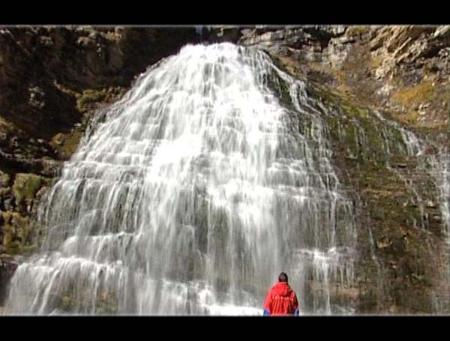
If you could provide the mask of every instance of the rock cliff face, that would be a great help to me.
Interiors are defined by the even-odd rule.
[[[445,128],[448,123],[449,101],[450,49],[450,26],[429,27],[399,26],[378,27],[374,26],[332,26],[328,27],[275,28],[265,29],[247,29],[238,41],[243,44],[260,46],[279,59],[292,73],[305,76],[310,79],[319,81],[334,88],[355,102],[379,110],[388,110],[398,121],[414,127],[422,127]]]
[[[450,302],[446,301],[449,281],[444,272],[448,264],[445,223],[440,207],[442,198],[438,184],[430,169],[439,156],[448,152],[448,122],[450,107],[450,27],[379,26],[237,27],[206,27],[199,36],[194,28],[154,28],[34,27],[0,28],[0,306],[6,281],[13,272],[17,259],[35,249],[39,240],[40,227],[34,222],[38,202],[58,172],[61,163],[73,154],[93,113],[105,105],[119,98],[129,87],[135,77],[160,59],[174,53],[185,43],[229,41],[266,50],[282,68],[296,77],[308,80],[309,91],[339,114],[327,122],[336,165],[342,182],[346,184],[350,196],[354,199],[359,229],[359,263],[357,267],[358,287],[354,291],[338,295],[352,295],[358,302],[358,313],[413,313],[450,312]],[[420,148],[401,127],[406,127],[427,143],[427,148],[417,155],[409,149]]]

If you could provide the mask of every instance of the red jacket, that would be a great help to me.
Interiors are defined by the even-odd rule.
[[[292,290],[287,282],[278,282],[271,288],[267,295],[265,299],[264,306],[264,315],[298,315],[298,301],[295,292]]]

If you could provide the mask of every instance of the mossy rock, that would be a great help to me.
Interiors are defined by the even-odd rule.
[[[111,295],[107,295],[109,296],[101,296],[101,297],[97,299],[96,306],[96,313],[99,314],[103,314],[110,315],[117,314],[118,310],[118,302],[116,297]]]
[[[113,101],[122,96],[126,89],[119,87],[109,87],[111,88],[94,89],[90,89],[84,90],[81,94],[77,96],[77,109],[81,112],[86,112],[95,109],[99,103],[109,103]]]
[[[423,103],[431,99],[434,93],[433,81],[427,80],[420,83],[410,87],[405,88],[401,88],[396,92],[392,96],[393,100],[405,106],[409,106],[413,104]]]
[[[62,160],[66,160],[70,158],[75,152],[78,146],[83,135],[83,131],[80,129],[76,129],[68,134],[59,133],[52,138],[51,144],[58,152]]]
[[[30,222],[29,218],[23,216],[16,212],[6,211],[8,212],[2,212],[3,224],[3,244],[6,254],[15,254],[28,253],[34,250],[35,246],[30,244],[31,229]]]
[[[65,135],[66,134],[60,133],[59,133],[52,137],[51,144],[54,146],[59,146],[63,144],[64,143]]]
[[[77,302],[70,296],[63,296],[60,301],[59,308],[64,312],[73,312]]]
[[[10,180],[10,176],[8,174],[1,171],[0,172],[0,188],[3,187],[8,187],[9,185]]]
[[[37,192],[43,183],[43,178],[38,175],[30,173],[17,173],[15,179],[12,189],[13,189],[13,193],[16,200],[16,204],[19,205],[25,200],[33,200]]]
[[[97,102],[99,102],[105,100],[106,95],[104,90],[97,90],[90,89],[86,90],[78,97],[77,102],[77,107],[80,112],[85,112],[91,109],[92,109],[92,105]]]

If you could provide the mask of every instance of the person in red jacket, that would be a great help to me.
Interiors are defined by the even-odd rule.
[[[288,277],[286,273],[282,272],[278,277],[278,281],[269,291],[265,299],[264,304],[264,316],[285,315],[299,315],[299,307],[297,297],[294,291],[290,287],[288,283]]]

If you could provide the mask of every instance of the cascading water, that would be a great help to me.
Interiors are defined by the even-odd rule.
[[[330,162],[331,152],[327,144],[320,115],[313,100],[307,96],[302,82],[293,79],[275,66],[267,55],[259,50],[224,44],[185,46],[179,54],[166,59],[143,74],[123,99],[109,108],[103,119],[85,139],[76,153],[64,166],[61,177],[49,192],[41,207],[39,220],[48,230],[41,252],[21,264],[11,281],[7,307],[9,312],[19,314],[104,314],[261,314],[265,294],[281,270],[290,274],[290,283],[299,296],[302,314],[352,313],[351,303],[335,299],[336,293],[353,285],[353,266],[356,238],[351,205],[342,193],[337,177]]]
[[[415,133],[402,127],[399,123],[384,118],[378,111],[373,112],[379,120],[384,123],[382,133],[387,156],[396,148],[404,149],[400,153],[413,160],[416,164],[414,171],[410,174],[406,175],[391,165],[388,157],[386,160],[386,167],[401,179],[412,194],[411,198],[420,210],[420,221],[414,221],[414,226],[427,230],[429,223],[429,218],[425,211],[425,206],[433,207],[434,203],[431,201],[427,202],[419,193],[427,194],[424,188],[419,188],[418,180],[422,177],[429,177],[436,188],[436,192],[433,198],[439,201],[439,209],[441,217],[442,234],[446,236],[447,248],[443,252],[443,260],[436,251],[436,245],[428,244],[430,255],[434,253],[436,257],[434,267],[437,280],[431,293],[432,309],[433,313],[448,313],[450,308],[450,297],[448,294],[450,286],[450,265],[449,200],[450,196],[449,183],[450,174],[448,170],[449,168],[449,155],[446,147],[440,148],[438,155],[428,154],[426,151],[432,147],[434,143],[418,137]],[[402,143],[392,147],[388,141],[394,140],[389,136],[396,132],[400,133]],[[378,278],[383,279],[382,274]],[[417,179],[414,182],[414,175]]]
[[[443,217],[443,221],[444,231],[448,237],[448,242],[450,246],[450,154],[446,148],[440,152],[439,167],[437,167],[439,173],[437,176],[440,181],[441,195],[440,205]]]
[[[420,162],[423,169],[427,161],[424,157],[424,152],[427,146],[426,143],[416,136],[413,132],[406,129],[396,122],[385,118],[378,111],[374,111],[374,113],[379,120],[384,123],[383,135],[387,155],[391,154],[392,150],[398,149],[402,149],[401,154],[414,159]],[[398,170],[390,164],[389,157],[386,160],[386,168],[397,175],[405,184],[408,189],[414,195],[414,199],[420,210],[420,222],[414,222],[414,226],[419,226],[422,228],[426,228],[424,209],[424,202],[416,188],[411,182],[409,178],[404,176],[401,171]],[[394,146],[390,146],[390,141],[394,140],[389,136],[389,132],[399,132],[401,137],[402,144],[397,144]]]
[[[446,236],[447,252],[444,262],[445,269],[441,275],[443,279],[443,285],[434,293],[433,302],[434,309],[437,313],[446,314],[450,313],[450,297],[449,293],[450,287],[450,170],[450,156],[447,145],[443,149],[442,147],[437,157],[432,160],[433,170],[440,191],[439,195],[440,207],[442,218],[442,231],[444,236]]]

